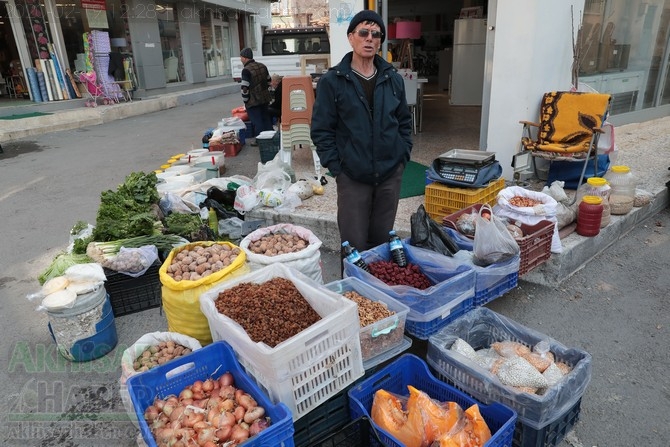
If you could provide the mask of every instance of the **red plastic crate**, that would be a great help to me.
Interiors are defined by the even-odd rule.
[[[520,224],[520,226],[523,232],[526,236],[517,241],[521,251],[519,273],[520,276],[527,273],[550,258],[551,254],[551,243],[553,235],[555,222],[545,220],[533,225]]]

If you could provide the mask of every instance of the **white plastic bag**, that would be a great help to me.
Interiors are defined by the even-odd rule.
[[[243,185],[238,188],[236,192],[236,196],[234,202],[234,207],[240,214],[244,214],[249,211],[253,210],[255,208],[261,203],[261,199],[257,189],[250,185]]]
[[[64,276],[71,282],[103,282],[107,280],[101,265],[97,263],[85,263],[83,264],[78,264],[71,266],[64,272]]]
[[[119,382],[121,399],[131,421],[138,427],[137,419],[126,383],[129,378],[140,373],[134,370],[133,364],[135,360],[149,347],[157,345],[162,342],[172,341],[185,347],[195,351],[202,347],[200,343],[196,339],[186,335],[174,332],[161,332],[160,331],[145,334],[141,337],[132,345],[123,352],[121,362],[122,373]]]
[[[240,248],[245,250],[247,258],[247,263],[252,271],[257,270],[271,264],[280,263],[297,270],[319,283],[323,283],[322,269],[320,255],[320,249],[322,242],[313,232],[305,228],[291,224],[279,224],[271,226],[260,228],[245,236],[240,243]],[[253,253],[249,248],[250,244],[260,239],[264,236],[278,234],[292,234],[300,237],[308,242],[307,247],[295,253],[290,253],[274,256],[269,256]]]
[[[153,264],[158,258],[158,252],[155,245],[146,245],[138,248],[133,248],[121,247],[117,255],[105,262],[104,267],[132,277],[138,277],[144,274]]]
[[[289,214],[294,212],[296,208],[302,205],[302,201],[300,197],[294,192],[288,190],[283,193],[283,199],[281,204],[275,207],[276,211],[281,214]]]
[[[291,185],[291,176],[286,170],[282,161],[277,156],[274,159],[264,164],[259,164],[257,174],[253,180],[253,184],[257,190],[278,190],[283,192],[285,190]]]
[[[502,189],[498,195],[498,202],[493,208],[493,213],[499,217],[505,217],[512,222],[518,222],[530,225],[535,225],[544,220],[548,220],[557,224],[557,216],[558,202],[550,196],[541,192],[533,191],[517,186],[512,186]],[[518,207],[513,205],[508,201],[516,196],[527,197],[538,201],[541,203],[533,207]],[[554,233],[552,238],[551,253],[562,253],[562,246],[558,232],[558,225],[554,225]]]

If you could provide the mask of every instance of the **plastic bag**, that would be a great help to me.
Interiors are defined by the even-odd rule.
[[[64,272],[64,276],[71,282],[91,282],[98,281],[103,282],[107,280],[101,265],[97,263],[86,263],[84,264],[77,264],[70,267]]]
[[[236,240],[241,238],[242,227],[243,221],[237,217],[229,217],[231,218],[223,219],[219,220],[218,230],[220,235],[226,235],[232,240]]]
[[[289,214],[294,212],[296,208],[302,205],[302,201],[298,194],[289,190],[283,193],[283,198],[282,203],[275,207],[276,211],[281,214]]]
[[[434,251],[445,256],[451,256],[459,250],[459,248],[447,233],[445,233],[441,226],[431,219],[427,213],[423,205],[419,205],[417,211],[410,217],[411,229],[410,245],[419,247]]]
[[[281,161],[277,156],[274,159],[264,164],[259,163],[257,174],[253,180],[254,187],[258,190],[274,190],[285,191],[291,184],[291,177],[285,167],[285,163]]]
[[[236,194],[234,205],[235,210],[241,214],[243,214],[254,209],[261,203],[261,199],[259,194],[256,188],[250,185],[242,185],[237,189]]]
[[[473,249],[474,256],[473,261],[476,265],[485,266],[506,261],[511,258],[520,254],[520,250],[519,245],[508,230],[503,220],[496,216],[488,205],[485,205],[480,208],[480,212],[476,219],[476,226],[477,230],[475,234]],[[482,217],[482,210],[487,210],[491,213],[489,219]]]
[[[162,342],[172,341],[185,347],[194,352],[203,346],[195,338],[175,332],[153,332],[145,334],[141,337],[132,345],[123,352],[121,362],[122,373],[119,381],[121,400],[131,421],[138,427],[137,416],[134,409],[126,383],[129,378],[140,373],[134,369],[134,361],[141,355],[143,351],[152,346],[155,346]]]
[[[131,248],[121,247],[118,254],[106,262],[105,261],[104,267],[132,277],[138,277],[144,274],[153,264],[158,258],[158,253],[156,245],[147,245],[137,248]]]
[[[76,232],[76,234],[70,234],[69,243],[67,249],[67,253],[71,253],[74,248],[74,244],[77,239],[84,239],[91,236],[95,227],[91,224],[87,224],[86,228],[81,229],[81,230]]]
[[[503,189],[498,195],[498,202],[493,208],[494,213],[499,217],[503,217],[508,219],[512,222],[519,222],[528,225],[536,225],[542,221],[547,220],[558,224],[557,216],[558,202],[550,196],[541,192],[533,191],[517,186],[511,186]],[[517,207],[512,205],[509,200],[516,196],[528,197],[542,203],[532,207]],[[558,225],[554,225],[554,232],[552,238],[551,253],[562,253],[562,246],[558,232]]]
[[[192,213],[198,210],[193,208],[192,209],[192,205],[182,199],[182,197],[177,194],[173,192],[165,192],[160,199],[159,206],[162,212],[166,215],[172,212],[188,213]]]

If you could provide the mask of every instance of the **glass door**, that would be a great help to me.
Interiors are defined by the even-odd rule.
[[[218,76],[231,76],[230,53],[231,55],[230,44],[230,34],[228,24],[214,19],[213,23],[214,45],[216,50],[215,55],[216,72]]]
[[[210,12],[201,18],[201,33],[203,48],[206,77],[211,78],[232,75],[230,59],[231,51],[231,43],[229,25],[213,12]]]

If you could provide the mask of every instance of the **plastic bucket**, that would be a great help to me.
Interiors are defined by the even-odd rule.
[[[206,176],[207,179],[218,178],[220,173],[219,170],[221,166],[225,163],[223,162],[224,158],[223,152],[211,152],[207,155],[198,157],[195,161],[194,167],[196,168],[207,169]]]
[[[73,307],[56,311],[46,311],[49,319],[48,328],[60,354],[68,360],[79,362],[89,361],[105,355],[115,347],[118,341],[114,317],[110,300],[103,285],[90,293],[79,295]]]

